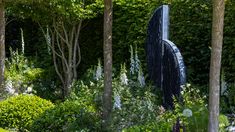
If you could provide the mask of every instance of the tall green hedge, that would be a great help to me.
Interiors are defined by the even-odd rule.
[[[179,48],[183,56],[186,65],[187,71],[187,80],[192,83],[202,85],[207,85],[209,78],[210,51],[211,43],[212,10],[212,0],[167,0],[159,2],[160,1],[152,1],[138,0],[134,1],[130,0],[122,1],[124,0],[116,0],[114,3],[114,13],[113,36],[114,62],[119,62],[128,61],[129,55],[129,45],[138,45],[140,52],[142,62],[145,62],[145,55],[144,48],[146,35],[147,25],[150,18],[154,10],[162,4],[169,4],[170,8],[170,40],[174,42]],[[235,18],[235,0],[227,0],[226,3],[224,37],[222,68],[225,70],[226,81],[234,82],[235,78],[234,74],[235,70],[235,36],[234,38],[235,30],[235,24],[233,19]],[[203,91],[207,91],[206,89]]]

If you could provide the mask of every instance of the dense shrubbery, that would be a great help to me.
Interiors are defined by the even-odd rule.
[[[14,96],[7,99],[1,102],[0,103],[0,127],[4,128],[15,129],[20,131],[24,131],[29,130],[34,120],[41,114],[46,110],[52,108],[54,105],[49,101],[45,100],[33,95],[20,95],[18,96]]]
[[[6,88],[7,92],[11,94],[18,93],[24,93],[30,86],[32,90],[33,84],[34,82],[39,79],[43,72],[43,69],[39,68],[35,68],[32,62],[31,62],[22,54],[18,53],[18,51],[12,51],[10,48],[11,53],[11,57],[10,58],[6,60],[6,68],[5,72],[6,84]]]
[[[53,108],[49,110],[42,114],[39,118],[35,120],[31,128],[31,131],[38,131],[42,132],[47,131],[54,131],[58,132],[76,130],[82,131],[83,130],[97,130],[99,127],[99,116],[96,112],[96,111],[92,105],[92,104],[89,105],[84,102],[80,100],[76,100],[74,101],[66,101],[63,103],[57,105]]]
[[[205,97],[201,97],[199,94],[199,90],[197,90],[189,85],[187,85],[184,89],[182,93],[184,100],[183,102],[175,102],[175,109],[171,111],[165,111],[164,108],[160,108],[158,112],[158,114],[155,121],[145,123],[145,124],[131,126],[131,127],[124,130],[128,132],[137,131],[149,131],[147,130],[154,131],[158,131],[162,132],[169,131],[173,130],[173,127],[178,125],[179,126],[187,131],[193,132],[196,131],[196,132],[201,131],[207,131],[208,123],[208,112],[207,105],[204,100],[205,100]],[[225,131],[225,129],[229,124],[227,117],[224,115],[220,115],[220,131]],[[177,125],[177,120],[179,120],[178,124]]]

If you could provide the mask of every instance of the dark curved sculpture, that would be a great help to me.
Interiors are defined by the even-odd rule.
[[[156,87],[161,89],[163,93],[163,104],[165,108],[170,108],[170,110],[173,106],[173,96],[179,97],[181,89],[182,88],[180,87],[186,83],[185,66],[183,60],[183,59],[179,50],[175,45],[174,43],[169,40],[168,41],[169,31],[169,9],[168,5],[163,5],[157,9],[150,20],[148,27],[146,43],[146,48],[147,58],[149,77],[153,82]]]

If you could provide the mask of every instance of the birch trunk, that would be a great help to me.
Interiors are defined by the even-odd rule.
[[[219,108],[220,90],[220,78],[221,60],[222,48],[223,40],[223,36],[224,16],[224,10],[225,6],[224,4],[224,0],[213,0],[213,14],[212,33],[212,47],[210,65],[210,71],[209,90],[209,123],[208,128],[209,132],[218,132],[219,130]]]
[[[103,116],[102,129],[105,131],[110,131],[111,116],[112,106],[112,0],[104,0],[104,41],[103,47],[104,57],[104,84],[103,103]]]
[[[3,0],[0,0],[0,92],[1,94],[4,90],[4,77],[5,61],[5,13],[4,4]]]

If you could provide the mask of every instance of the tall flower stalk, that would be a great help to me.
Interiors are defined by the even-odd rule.
[[[138,50],[136,45],[135,47],[135,72],[138,72],[140,69],[140,61],[138,57]]]
[[[24,38],[23,30],[24,29],[20,28],[21,32],[21,42],[22,50],[22,54],[24,54],[25,47],[25,43]]]
[[[141,66],[140,65],[138,72],[138,80],[139,82],[141,87],[143,87],[147,84],[145,84],[145,80]]]
[[[127,72],[126,67],[124,62],[123,66],[121,63],[121,69],[120,76],[120,80],[122,85],[128,85],[128,79],[126,74]]]
[[[131,60],[130,65],[130,71],[131,75],[134,75],[135,71],[135,65],[134,54],[132,45],[130,45],[130,55],[131,53],[130,62]]]
[[[46,36],[47,47],[49,56],[50,54],[51,56],[51,49],[49,45],[51,45],[51,39],[48,26],[47,24],[46,34],[45,38]]]
[[[95,78],[94,76],[95,80],[99,81],[97,80],[100,80],[102,77],[102,72],[103,72],[101,64],[101,60],[99,59],[98,58],[98,63],[95,74]]]

